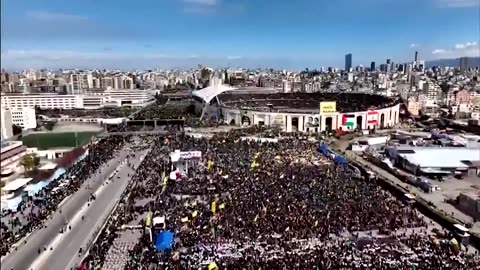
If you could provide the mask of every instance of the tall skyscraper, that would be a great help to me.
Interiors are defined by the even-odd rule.
[[[418,62],[418,51],[415,51],[415,56],[414,61],[417,62]]]
[[[459,60],[459,66],[461,71],[464,71],[468,69],[468,57],[461,57]]]
[[[348,71],[352,68],[352,54],[347,54],[345,57],[345,70]]]
[[[375,70],[375,62],[371,62],[370,69],[371,71]]]
[[[386,61],[385,72],[390,72],[391,70],[391,59],[387,59]]]

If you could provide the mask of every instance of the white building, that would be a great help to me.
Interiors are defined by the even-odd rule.
[[[11,112],[12,122],[15,125],[19,126],[23,129],[33,129],[37,127],[35,109],[33,108],[23,107],[25,108],[19,108],[8,110]]]
[[[282,85],[283,92],[286,93],[292,92],[292,82],[289,80],[283,80]]]
[[[47,94],[33,94],[31,95],[1,95],[1,104],[2,108],[7,109],[14,109],[27,107],[30,108],[38,107],[46,109],[53,109],[57,108],[62,109],[67,109],[82,108],[83,104],[82,95],[69,95]]]
[[[145,90],[109,90],[102,92],[90,93],[82,95],[66,95],[50,94],[14,95],[1,94],[1,106],[5,109],[32,108],[39,107],[43,109],[97,109],[106,106],[144,106],[154,100],[155,91]]]
[[[124,75],[118,75],[120,76],[115,76],[113,79],[113,88],[116,89],[134,89],[133,79],[131,77]]]
[[[1,127],[1,140],[3,140],[9,138],[13,136],[13,132],[12,125],[13,125],[12,120],[12,116],[11,111],[2,109],[1,112],[1,117],[0,121]]]

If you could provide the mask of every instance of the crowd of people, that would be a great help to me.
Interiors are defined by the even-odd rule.
[[[2,211],[0,245],[1,257],[8,253],[14,243],[18,241],[29,233],[42,226],[47,217],[57,210],[59,203],[68,196],[76,192],[89,177],[104,165],[105,162],[109,161],[122,146],[126,138],[123,136],[110,136],[93,143],[89,148],[85,157],[74,164],[71,168],[66,168],[66,172],[57,179],[51,182],[38,193],[33,196],[26,196],[15,211],[8,210]],[[64,184],[59,188],[62,183]]]
[[[383,108],[392,106],[400,101],[399,100],[377,95],[361,93],[319,93],[286,93],[252,94],[239,94],[233,91],[219,94],[218,98],[225,106],[239,109],[252,108],[256,110],[270,110],[271,108],[294,109],[302,108],[303,109],[313,109],[318,110],[319,102],[336,100],[336,109],[340,112],[366,111],[372,108]]]
[[[478,269],[480,265],[479,257],[464,250],[451,234],[431,231],[431,222],[413,208],[380,188],[376,180],[363,177],[347,166],[338,164],[316,152],[317,140],[300,136],[284,136],[277,142],[263,142],[241,139],[246,131],[236,131],[205,138],[195,138],[179,134],[156,137],[152,144],[152,150],[137,170],[117,212],[92,249],[86,262],[89,268],[101,267],[108,250],[117,237],[124,232],[121,225],[137,222],[145,232],[131,251],[124,269],[373,269]],[[151,223],[152,217],[165,217],[165,227],[175,233],[175,243],[171,250],[158,252],[147,232],[152,227],[154,243],[158,232],[165,229]],[[201,151],[201,158],[188,160],[188,171],[183,162],[177,163],[168,158],[174,150],[189,151]]]
[[[187,127],[209,127],[217,125],[213,121],[205,120],[200,120],[200,114],[196,112],[193,104],[189,101],[181,100],[183,101],[170,101],[159,104],[158,103],[154,105],[145,108],[138,112],[134,117],[135,120],[162,119],[168,119],[173,120],[184,119]],[[163,96],[160,96],[164,99],[167,99]]]

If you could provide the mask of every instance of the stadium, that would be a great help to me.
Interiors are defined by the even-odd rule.
[[[392,127],[399,123],[400,103],[395,99],[371,94],[347,92],[333,93],[280,93],[270,90],[263,90],[243,88],[237,89],[220,84],[216,84],[194,92],[196,111],[202,111],[202,116],[211,119],[222,119],[227,123],[233,125],[248,126],[255,125],[276,126],[287,132],[319,132],[331,130],[341,130],[345,131],[382,129]]]

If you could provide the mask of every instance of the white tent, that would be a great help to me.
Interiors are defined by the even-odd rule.
[[[220,94],[231,90],[235,90],[236,88],[221,84],[217,84],[219,85],[212,85],[202,89],[195,91],[193,91],[193,95],[198,97],[200,98],[208,104],[214,98]]]
[[[166,227],[165,220],[165,216],[157,216],[159,217],[154,217],[152,220],[152,224],[153,226],[151,227],[159,227],[164,228]]]

